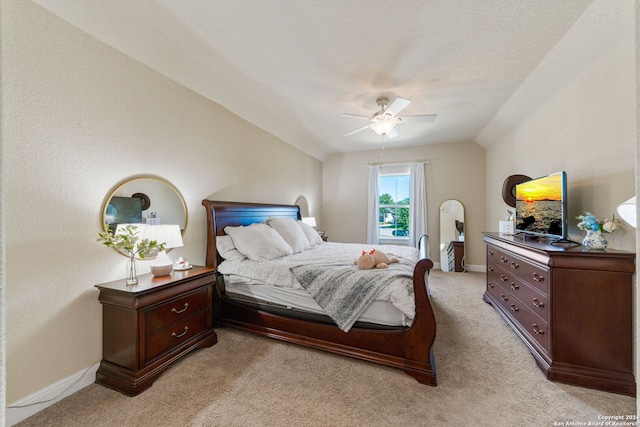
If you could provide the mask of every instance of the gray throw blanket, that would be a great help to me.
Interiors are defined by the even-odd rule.
[[[384,287],[400,277],[413,277],[413,266],[406,260],[400,260],[400,263],[390,264],[388,269],[359,270],[355,264],[324,264],[302,265],[289,268],[299,282],[332,319],[341,330],[347,332]]]

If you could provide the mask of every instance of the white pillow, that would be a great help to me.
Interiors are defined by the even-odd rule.
[[[270,218],[265,222],[271,227],[278,232],[283,239],[290,245],[294,253],[302,252],[311,248],[310,243],[305,234],[295,220],[291,218]]]
[[[274,229],[263,223],[255,223],[248,226],[242,226],[234,227],[228,226],[224,228],[225,233],[231,237],[236,248],[250,260],[259,261],[263,261],[287,255],[291,255],[293,251],[291,247]]]
[[[217,250],[221,257],[226,260],[235,261],[241,261],[248,258],[239,251],[236,248],[231,237],[227,235],[223,236],[216,236],[216,244]]]
[[[318,233],[314,228],[300,220],[296,221],[300,227],[310,243],[311,247],[313,247],[324,242]]]

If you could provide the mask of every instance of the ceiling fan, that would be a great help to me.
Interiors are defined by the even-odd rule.
[[[399,117],[397,116],[402,110],[408,106],[411,101],[400,97],[396,98],[389,106],[389,100],[385,97],[378,97],[375,103],[381,108],[370,117],[346,113],[341,113],[340,117],[353,117],[370,121],[371,123],[365,126],[345,134],[344,136],[349,136],[366,129],[370,128],[380,135],[386,135],[389,139],[400,135],[395,128],[396,124],[406,121],[413,120],[425,122],[434,122],[437,116],[437,114],[407,116]]]

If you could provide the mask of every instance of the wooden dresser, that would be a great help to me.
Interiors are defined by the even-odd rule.
[[[483,299],[495,308],[529,348],[539,367],[550,380],[633,396],[636,392],[633,370],[632,311],[632,288],[636,254],[617,250],[589,251],[580,246],[552,245],[546,240],[524,240],[519,237],[501,235],[497,233],[484,233],[487,251],[487,287]]]
[[[123,279],[95,286],[100,290],[99,299],[103,308],[103,359],[97,372],[96,382],[131,396],[137,395],[152,385],[155,380],[170,364],[196,348],[210,346],[218,341],[212,325],[212,299],[215,280],[215,269],[196,266],[187,271],[173,271],[170,276],[156,277],[150,274],[140,275],[138,285],[128,286]]]

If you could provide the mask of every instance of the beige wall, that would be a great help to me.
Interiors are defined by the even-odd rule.
[[[428,229],[431,256],[435,262],[439,262],[439,206],[445,199],[457,199],[464,205],[466,218],[466,260],[468,265],[485,265],[481,231],[485,231],[485,149],[474,142],[441,144],[404,148],[388,148],[357,152],[330,155],[323,163],[323,222],[320,226],[325,229],[330,240],[338,242],[366,242],[368,163],[418,161],[429,160],[425,168],[427,200]]]
[[[12,403],[101,361],[101,309],[95,284],[123,278],[126,259],[96,242],[103,200],[115,183],[134,174],[160,175],[176,186],[185,198],[190,217],[183,248],[174,249],[170,257],[184,256],[197,265],[205,262],[205,219],[201,199],[208,197],[226,200],[259,201],[292,204],[299,195],[306,195],[314,215],[321,217],[321,162],[297,150],[190,91],[90,37],[31,2],[17,1],[2,2],[2,18],[4,143],[3,164],[6,261],[6,336],[7,404]],[[148,262],[142,262],[142,272],[148,271]]]

